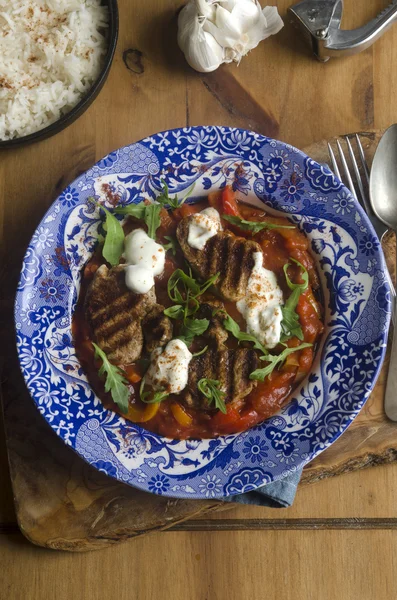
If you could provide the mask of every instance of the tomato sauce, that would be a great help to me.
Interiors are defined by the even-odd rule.
[[[307,268],[309,276],[309,286],[301,295],[296,309],[304,337],[303,342],[312,343],[312,347],[302,349],[289,355],[284,363],[262,382],[258,382],[252,392],[244,398],[227,404],[227,414],[217,410],[200,410],[185,407],[176,395],[170,395],[159,404],[145,404],[139,398],[139,388],[145,370],[141,362],[119,365],[124,371],[130,385],[129,410],[125,417],[149,430],[171,438],[211,438],[220,435],[244,431],[275,414],[286,401],[294,387],[310,372],[315,354],[315,347],[323,331],[322,312],[318,297],[319,281],[314,262],[309,252],[309,241],[296,227],[292,229],[266,229],[254,235],[222,219],[223,228],[259,243],[263,251],[265,268],[274,272],[286,300],[291,292],[286,283],[283,266],[290,262],[289,278],[296,283],[300,283],[300,268],[290,260],[294,258]],[[83,305],[87,289],[98,267],[105,262],[99,248],[85,267],[79,301],[73,319],[72,327],[76,352],[93,389],[107,409],[120,412],[104,388],[104,381],[98,374],[101,363],[95,360],[90,331],[84,317]],[[156,240],[166,245],[165,236],[174,236],[180,220],[211,205],[222,214],[238,216],[246,220],[271,222],[276,225],[292,225],[287,219],[268,215],[263,210],[249,206],[236,200],[232,191],[228,188],[222,191],[209,194],[208,200],[191,205],[186,204],[171,213],[163,209],[161,215],[161,225],[157,231]],[[168,251],[163,274],[156,278],[155,288],[158,302],[167,307],[172,305],[167,292],[167,281],[176,268],[186,268],[182,252],[178,249],[175,257]],[[225,309],[244,331],[245,321],[233,302],[224,302]],[[137,227],[141,227],[142,223],[131,220],[125,226],[126,233]],[[293,337],[285,343],[291,348],[299,346],[303,341]],[[230,335],[227,344],[231,348],[237,346],[237,341]],[[277,354],[284,350],[280,345],[270,352]],[[201,299],[215,298],[211,293],[207,292]]]

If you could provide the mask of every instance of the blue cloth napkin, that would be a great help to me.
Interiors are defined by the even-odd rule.
[[[299,470],[281,480],[267,484],[254,491],[236,495],[225,498],[225,501],[276,508],[289,508],[293,503],[295,498],[297,487],[301,478],[302,470]]]

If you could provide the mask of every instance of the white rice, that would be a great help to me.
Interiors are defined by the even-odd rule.
[[[108,25],[108,8],[100,5],[100,0],[0,0],[0,140],[8,140],[35,132],[56,121],[75,106],[89,90],[99,74],[107,48],[104,30]]]

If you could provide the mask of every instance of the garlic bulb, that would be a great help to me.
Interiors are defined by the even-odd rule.
[[[222,63],[239,62],[244,55],[257,46],[259,42],[274,34],[278,33],[283,26],[283,22],[279,15],[276,7],[266,7],[262,9],[258,0],[189,0],[188,4],[180,12],[178,22],[178,43],[191,67],[200,72],[211,72],[218,68]]]

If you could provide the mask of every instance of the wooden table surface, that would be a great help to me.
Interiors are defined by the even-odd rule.
[[[17,267],[33,231],[54,198],[77,175],[109,151],[160,130],[187,125],[206,124],[234,125],[251,128],[303,148],[314,141],[347,132],[386,127],[397,120],[397,69],[397,27],[388,32],[376,45],[356,57],[334,60],[324,65],[314,61],[290,26],[262,44],[238,66],[228,66],[204,77],[188,69],[175,45],[176,16],[181,0],[119,0],[121,21],[119,46],[108,82],[93,106],[75,124],[55,137],[31,147],[0,153],[0,191],[3,259]],[[0,600],[65,600],[70,598],[147,600],[151,598],[205,600],[241,599],[348,600],[390,600],[397,596],[396,566],[397,536],[390,525],[397,516],[397,465],[377,467],[301,488],[293,508],[276,512],[269,509],[240,507],[216,516],[219,531],[188,531],[185,527],[136,540],[98,552],[81,555],[54,552],[33,547],[17,532],[8,477],[4,440],[0,439]],[[345,0],[345,27],[351,29],[364,23],[389,4],[389,0]],[[277,517],[287,520],[275,530],[262,530],[261,521]],[[283,17],[291,1],[280,0],[276,3]],[[7,305],[2,314],[10,318]],[[223,517],[226,527],[219,527]]]

